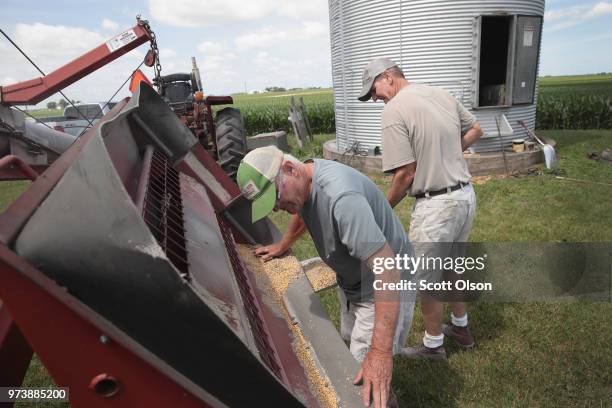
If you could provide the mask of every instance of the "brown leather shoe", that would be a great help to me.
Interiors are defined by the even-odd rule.
[[[470,349],[474,347],[475,345],[474,337],[471,334],[468,326],[464,327],[456,326],[451,323],[450,325],[442,324],[442,331],[446,337],[452,338],[456,344],[463,348]]]
[[[406,358],[417,359],[425,359],[433,361],[446,361],[447,359],[446,353],[444,347],[440,346],[435,348],[431,348],[427,347],[423,344],[413,347],[402,348],[399,353],[399,355]]]

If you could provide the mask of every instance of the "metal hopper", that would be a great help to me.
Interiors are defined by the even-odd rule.
[[[12,374],[0,374],[0,384],[18,385],[34,349],[58,385],[70,387],[72,406],[224,406],[321,407],[292,345],[294,337],[278,306],[262,300],[265,292],[238,254],[236,243],[270,243],[280,234],[268,219],[251,225],[249,205],[239,196],[239,190],[152,88],[142,82],[132,98],[117,105],[104,119],[82,137],[45,172],[0,218],[0,313],[8,324],[0,327],[0,361]],[[313,348],[318,367],[336,392],[339,406],[359,406],[359,390],[347,383],[359,368],[323,311],[320,302],[305,279],[291,287],[289,312]]]

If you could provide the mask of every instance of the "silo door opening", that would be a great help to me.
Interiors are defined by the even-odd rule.
[[[513,16],[481,16],[479,68],[478,94],[479,106],[506,106],[510,104],[511,59],[512,28],[514,20]]]
[[[502,15],[483,15],[478,17],[475,30],[475,63],[473,67],[475,85],[472,89],[473,107],[507,107],[515,105],[534,103],[542,23],[542,16]]]

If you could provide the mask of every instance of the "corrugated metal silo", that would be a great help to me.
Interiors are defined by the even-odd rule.
[[[524,120],[529,127],[534,127],[537,95],[537,71],[545,0],[329,0],[331,44],[337,143],[339,151],[345,150],[357,140],[362,148],[380,146],[380,115],[384,104],[371,102],[363,103],[356,99],[361,87],[362,70],[371,59],[378,57],[389,57],[400,65],[409,81],[437,86],[447,89],[471,111],[476,115],[486,134],[472,148],[477,152],[501,150],[495,117],[499,118],[504,145],[510,145],[512,139],[528,137],[517,120]]]

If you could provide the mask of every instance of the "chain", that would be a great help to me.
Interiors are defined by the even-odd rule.
[[[347,154],[351,154],[354,156],[359,155],[363,156],[367,156],[369,152],[365,149],[361,148],[360,143],[359,141],[355,140],[349,147],[345,149],[345,150],[342,154],[343,157]]]
[[[148,20],[144,20],[139,17],[142,17],[138,14],[136,18],[138,23],[149,33],[150,39],[151,49],[155,56],[155,60],[154,67],[155,77],[154,82],[157,87],[160,94],[163,87],[163,80],[161,76],[162,67],[160,61],[159,51],[156,40],[156,36],[154,32],[151,28],[149,24]]]

